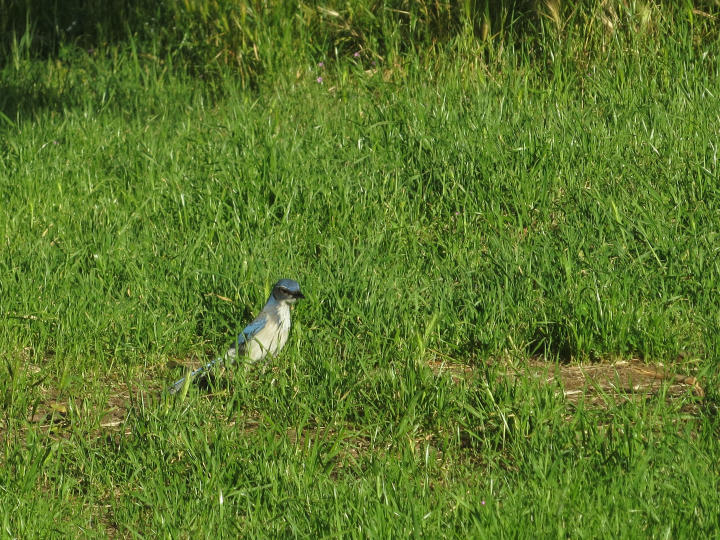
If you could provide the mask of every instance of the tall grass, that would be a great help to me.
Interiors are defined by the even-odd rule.
[[[13,0],[1,0],[0,5],[0,52],[9,58],[55,55],[70,43],[90,50],[104,50],[107,45],[130,42],[144,57],[183,66],[198,76],[215,77],[226,67],[231,67],[245,86],[255,86],[262,76],[275,77],[281,72],[318,59],[331,60],[361,51],[367,59],[383,60],[391,64],[406,55],[431,57],[449,51],[472,62],[479,57],[491,61],[504,47],[519,48],[536,55],[549,48],[564,57],[563,50],[581,64],[589,65],[612,54],[653,54],[652,47],[667,40],[684,41],[691,47],[717,39],[717,2],[664,2],[617,0],[566,2],[560,0],[536,1],[466,0],[462,2],[418,2],[378,0],[352,0],[344,2],[316,2],[213,0],[47,3]]]

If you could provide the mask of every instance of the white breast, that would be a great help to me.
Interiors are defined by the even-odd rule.
[[[280,303],[274,311],[274,313],[269,314],[268,321],[265,327],[256,334],[248,343],[246,349],[246,355],[252,362],[262,360],[266,355],[276,356],[282,349],[285,345],[288,339],[290,330],[290,313],[289,306]]]

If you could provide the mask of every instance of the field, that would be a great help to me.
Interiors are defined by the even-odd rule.
[[[9,45],[0,72],[0,514],[5,537],[480,537],[717,537],[720,533],[720,436],[718,359],[720,355],[720,47],[716,7],[666,13],[658,6],[612,11],[595,26],[564,20],[549,1],[530,42],[512,28],[487,37],[480,26],[439,46],[393,47],[392,33],[343,48],[309,46],[294,55],[287,41],[263,67],[218,63],[202,72],[190,61],[131,38],[90,47],[75,41],[35,54],[22,39]],[[217,386],[174,397],[162,391],[186,371],[223,352],[264,303],[275,280],[297,278],[308,298],[294,309],[289,345],[268,364],[229,371]]]

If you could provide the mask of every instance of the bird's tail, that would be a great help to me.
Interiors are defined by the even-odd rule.
[[[204,377],[212,371],[220,367],[225,363],[230,363],[235,360],[237,354],[235,348],[231,348],[225,356],[219,357],[206,365],[195,370],[176,382],[168,389],[168,393],[173,394],[178,392],[186,385],[186,379],[190,379],[191,384],[195,379]]]
[[[169,394],[174,394],[180,391],[185,385],[187,379],[190,379],[190,383],[198,376],[210,371],[212,369],[219,363],[222,362],[222,358],[219,358],[211,362],[206,365],[193,371],[186,376],[175,382],[168,390]]]

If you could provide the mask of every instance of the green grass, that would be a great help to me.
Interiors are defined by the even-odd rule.
[[[612,40],[582,56],[578,34],[567,42],[552,35],[527,45],[485,50],[489,60],[446,54],[382,62],[375,56],[299,59],[296,69],[265,73],[253,91],[230,70],[205,82],[131,44],[89,52],[67,45],[51,60],[20,59],[0,73],[0,372],[0,516],[4,536],[148,536],[569,537],[718,536],[720,492],[717,359],[720,355],[720,173],[717,162],[720,79],[717,41],[693,41],[691,27],[678,26],[676,40]],[[602,407],[568,405],[556,387],[528,375],[504,376],[532,356],[549,364],[637,357],[700,377],[706,397],[657,395]],[[223,351],[265,300],[272,282],[282,277],[298,278],[308,299],[295,309],[292,339],[280,357],[264,368],[238,372],[216,393],[192,387],[185,401],[158,392],[183,373],[176,363],[199,363]],[[429,367],[439,361],[472,368],[475,376],[458,381]]]

